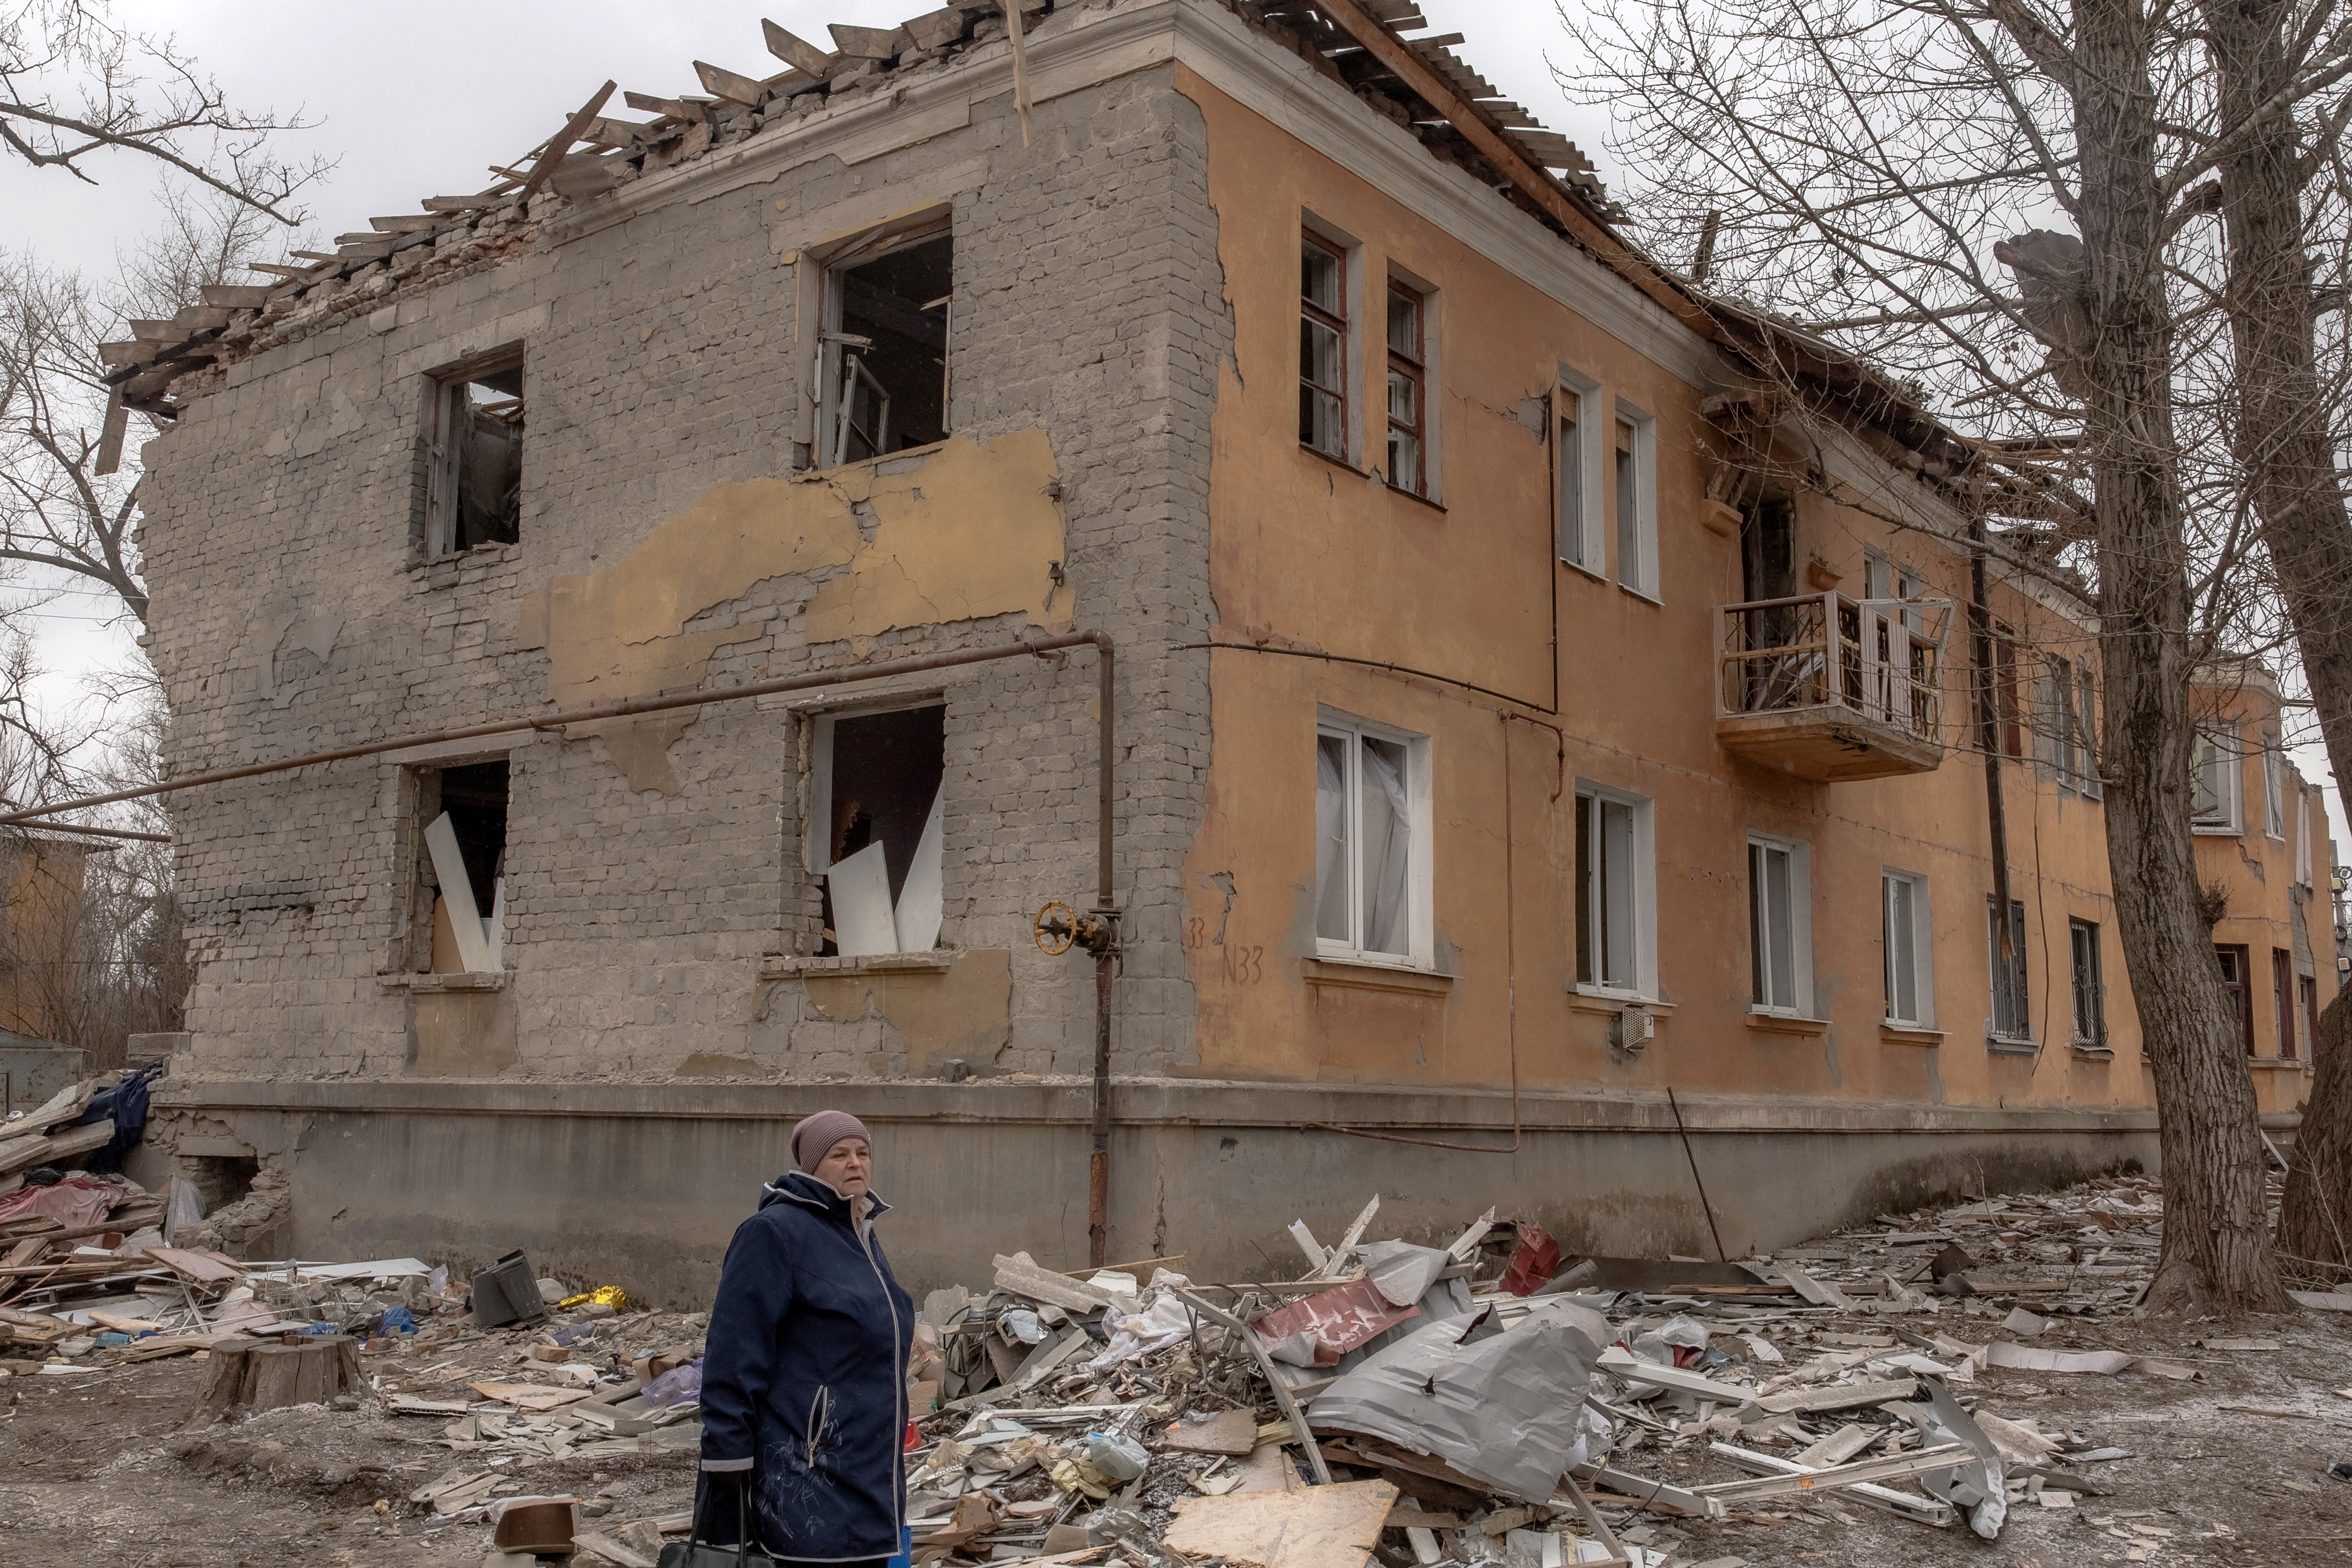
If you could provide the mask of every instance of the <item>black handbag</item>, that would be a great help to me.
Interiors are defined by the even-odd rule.
[[[703,1508],[698,1505],[687,1542],[666,1543],[658,1556],[658,1568],[778,1568],[777,1560],[751,1542],[749,1471],[735,1482],[739,1515],[738,1545],[730,1546],[711,1543],[703,1539]],[[718,1489],[716,1485],[703,1487],[704,1503]]]

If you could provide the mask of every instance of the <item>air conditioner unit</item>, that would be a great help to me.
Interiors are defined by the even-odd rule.
[[[1654,1036],[1655,1019],[1645,1006],[1636,1004],[1624,1006],[1617,1013],[1612,1026],[1611,1043],[1614,1048],[1629,1053],[1639,1053]]]

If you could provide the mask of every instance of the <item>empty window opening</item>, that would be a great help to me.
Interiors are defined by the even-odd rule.
[[[1637,823],[1633,804],[1580,793],[1576,799],[1578,841],[1576,923],[1578,980],[1583,984],[1612,989],[1638,990],[1640,983],[1636,953],[1637,888]]]
[[[863,714],[820,715],[814,723],[811,868],[824,878],[822,954],[856,957],[936,948],[943,915],[942,860],[945,708],[934,705]]]
[[[2244,1053],[2250,1057],[2255,1055],[2255,1038],[2251,984],[2250,950],[2246,944],[2215,944],[2215,952],[2229,1008],[2238,1020]]]
[[[2070,921],[2071,963],[2074,1044],[2085,1047],[2105,1047],[2106,1040],[2104,1015],[2104,990],[2099,925],[2074,918]]]
[[[1302,235],[1299,438],[1302,445],[1345,461],[1349,454],[1347,432],[1347,263],[1344,252],[1311,235]]]
[[[953,269],[952,237],[943,217],[912,237],[901,234],[866,243],[894,247],[876,256],[859,246],[836,256],[827,268],[819,437],[822,464],[830,468],[943,440],[949,430]]]
[[[429,912],[428,969],[435,973],[493,973],[501,969],[505,910],[504,861],[509,817],[509,765],[504,759],[420,772],[419,792],[425,850],[419,867],[421,900]]]
[[[432,483],[429,488],[428,551],[434,557],[457,553],[488,544],[515,542],[519,539],[525,410],[523,362],[518,353],[488,367],[476,369],[439,382],[436,396]]]
[[[2264,800],[2264,833],[2269,837],[2283,841],[2286,836],[2284,804],[2284,761],[2280,748],[2280,738],[2277,731],[2266,729],[2262,735]]]
[[[1997,900],[1988,897],[1987,907],[1991,1000],[1990,1035],[1997,1039],[2029,1042],[2032,1037],[2028,961],[2024,937],[2024,913],[2021,900],[2011,900],[2006,932],[2008,952],[2005,963],[2002,951],[2004,935]]]
[[[1424,337],[1425,299],[1417,291],[1391,280],[1388,299],[1388,479],[1390,485],[1417,496],[1426,496],[1426,385]]]

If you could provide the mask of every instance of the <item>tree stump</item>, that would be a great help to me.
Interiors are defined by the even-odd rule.
[[[296,1342],[257,1342],[245,1344],[219,1343],[210,1352],[209,1375],[189,1425],[202,1425],[234,1412],[325,1402],[363,1387],[356,1341],[348,1335],[305,1335]]]

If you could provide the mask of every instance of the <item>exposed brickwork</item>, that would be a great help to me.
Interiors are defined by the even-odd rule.
[[[225,372],[146,456],[152,654],[170,690],[173,765],[190,772],[536,709],[546,700],[546,653],[521,646],[517,606],[554,575],[594,572],[715,484],[790,473],[805,389],[795,374],[793,254],[828,208],[882,188],[927,200],[926,177],[982,159],[986,176],[955,189],[955,427],[983,441],[1033,426],[1048,432],[1061,478],[1076,619],[1120,643],[1119,876],[1129,943],[1117,1005],[1121,1071],[1154,1071],[1192,1051],[1192,1001],[1177,948],[1181,861],[1199,823],[1209,747],[1205,660],[1166,649],[1206,632],[1209,419],[1229,334],[1198,113],[1163,67],[1037,105],[1035,144],[1024,149],[1007,98],[973,103],[970,127],[849,167],[826,157],[763,182],[562,240],[546,205],[447,276],[382,274],[383,288]],[[826,1020],[796,981],[759,983],[761,953],[813,951],[816,902],[799,845],[799,719],[744,702],[706,709],[670,752],[679,793],[633,793],[600,742],[539,735],[479,750],[510,759],[507,950],[522,1074],[667,1075],[692,1056],[747,1060],[764,1075],[901,1073],[905,1047],[887,1020]],[[195,979],[190,1070],[292,1077],[401,1074],[409,1054],[407,903],[417,847],[403,765],[373,759],[173,796]],[[947,674],[946,944],[1013,952],[1012,1028],[995,1071],[1084,1071],[1092,1048],[1091,969],[1035,952],[1028,922],[1045,899],[1089,900],[1094,883],[1094,666],[1083,651],[1054,666],[1015,660]],[[520,542],[430,563],[418,559],[427,372],[513,341],[525,345],[528,411]],[[706,685],[1020,636],[1020,616],[909,629],[869,648],[806,644],[803,617],[823,574],[770,580],[691,623],[761,629],[711,658]]]

